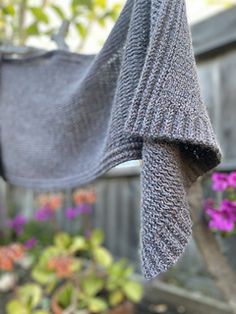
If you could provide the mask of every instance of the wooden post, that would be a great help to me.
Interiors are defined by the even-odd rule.
[[[193,230],[193,236],[199,250],[205,262],[207,268],[209,272],[224,295],[226,300],[229,304],[230,308],[232,309],[232,313],[236,314],[236,275],[229,265],[229,264],[220,249],[219,243],[216,238],[212,232],[208,227],[203,215],[202,208],[203,199],[202,186],[202,182],[200,178],[191,188],[188,193],[188,197],[191,209],[191,215],[194,223]]]

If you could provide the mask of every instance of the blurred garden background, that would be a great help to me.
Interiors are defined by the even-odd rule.
[[[186,0],[187,8],[203,98],[224,154],[223,163],[212,173],[205,177],[192,189],[189,197],[194,221],[193,238],[184,255],[175,267],[151,282],[145,282],[141,276],[139,252],[139,235],[140,193],[139,162],[129,162],[114,169],[89,186],[64,190],[57,193],[50,191],[42,193],[11,186],[0,180],[0,314],[82,314],[99,313],[122,314],[134,313],[145,314],[164,313],[213,314],[236,313],[236,118],[236,0]],[[49,50],[56,49],[64,49],[74,52],[91,54],[99,51],[117,19],[125,1],[118,0],[0,0],[0,52],[18,55],[31,53],[35,49]]]

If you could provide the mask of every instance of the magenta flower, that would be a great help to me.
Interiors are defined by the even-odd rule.
[[[71,208],[67,208],[65,212],[65,216],[68,220],[72,220],[76,218],[80,213],[79,214],[78,208],[73,208],[73,207]]]
[[[208,215],[209,215],[211,219],[209,223],[209,227],[212,229],[216,229],[222,232],[231,232],[235,228],[236,216],[236,202],[234,202],[227,200],[223,200],[220,207],[221,208],[217,209],[210,207],[206,208],[206,211]]]
[[[218,191],[223,191],[229,187],[228,176],[228,174],[224,173],[215,173],[212,175],[212,179],[213,183],[212,186],[213,190]]]
[[[205,200],[203,206],[204,211],[207,212],[209,209],[214,208],[214,200],[211,198],[209,198]]]
[[[40,221],[44,221],[52,219],[54,216],[55,212],[52,208],[47,205],[43,206],[45,207],[39,209],[36,211],[34,216],[36,220]]]
[[[33,248],[37,243],[37,239],[33,237],[34,238],[32,238],[28,240],[24,243],[24,247],[29,250]]]
[[[81,203],[83,204],[80,204],[77,208],[80,214],[88,214],[92,212],[92,207],[91,205],[86,203]]]
[[[16,233],[18,235],[22,233],[24,228],[24,226],[27,222],[26,218],[22,215],[20,215],[20,214],[16,216],[10,220],[8,222],[9,227],[13,229]]]
[[[236,172],[231,172],[228,177],[228,185],[231,187],[236,188]]]

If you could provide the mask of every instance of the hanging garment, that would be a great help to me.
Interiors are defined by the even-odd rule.
[[[18,59],[14,59],[3,55],[1,65],[0,107],[1,155],[3,169],[2,174],[8,182],[16,185],[39,189],[59,189],[87,184],[113,167],[128,160],[142,159],[141,178],[141,211],[140,254],[143,273],[146,279],[150,279],[165,271],[176,262],[186,246],[191,234],[191,222],[186,194],[192,183],[200,176],[219,164],[222,154],[214,134],[205,106],[202,102],[184,0],[127,0],[118,20],[100,52],[95,55],[87,55],[58,51],[47,52]]]

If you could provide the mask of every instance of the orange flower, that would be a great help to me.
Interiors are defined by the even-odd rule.
[[[24,255],[25,250],[24,249],[23,245],[19,244],[10,244],[12,245],[4,246],[0,247],[0,269],[7,271],[9,271],[13,270],[14,263],[18,260],[20,260]]]
[[[48,195],[46,194],[40,194],[39,196],[38,194],[37,201],[39,205],[39,207],[45,207],[48,203]]]
[[[75,204],[77,204],[78,205],[83,203],[94,204],[96,200],[96,195],[94,191],[94,190],[79,189],[74,192],[73,197]]]
[[[63,198],[62,194],[53,194],[49,196],[49,206],[53,209],[57,209],[62,207],[62,204]]]
[[[63,194],[62,193],[59,193],[55,194],[41,194],[37,197],[37,201],[40,207],[42,207],[49,206],[50,208],[55,210],[61,207],[62,207],[63,198]]]
[[[10,258],[2,256],[0,256],[0,269],[4,271],[12,271],[13,269],[13,262]],[[1,251],[0,253],[1,255]]]
[[[74,262],[73,258],[65,256],[61,256],[57,257],[53,257],[48,263],[48,269],[51,270],[55,271],[58,277],[61,278],[70,278],[73,273],[73,262]]]

